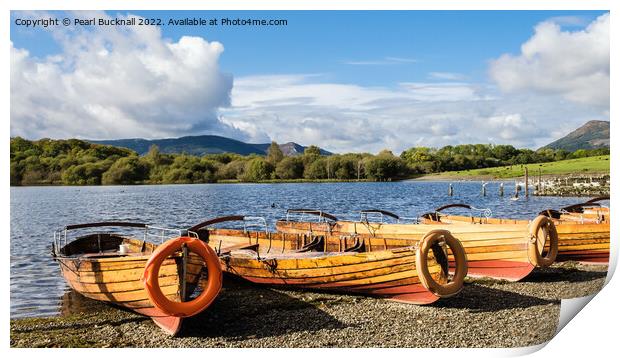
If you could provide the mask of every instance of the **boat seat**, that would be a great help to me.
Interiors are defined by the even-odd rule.
[[[314,251],[323,252],[325,247],[324,238],[324,236],[314,236],[311,242],[309,243],[308,243],[298,250],[296,250],[297,253],[301,253]]]
[[[71,256],[87,258],[91,259],[96,258],[122,257],[135,256],[144,256],[145,254],[141,252],[133,252],[121,253],[117,250],[113,250],[115,251],[106,251],[98,253],[77,254]]]
[[[356,238],[356,243],[352,246],[348,248],[345,249],[344,252],[365,252],[366,250],[365,245],[365,241],[362,239]]]
[[[271,253],[259,254],[255,251],[249,250],[235,250],[234,253],[235,256],[239,255],[251,257],[257,259],[267,260],[276,259],[286,259],[309,258],[316,258],[329,256],[346,255],[352,255],[356,253],[352,252],[319,252],[313,251],[301,252],[297,252]]]

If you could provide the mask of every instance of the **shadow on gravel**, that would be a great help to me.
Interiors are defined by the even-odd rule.
[[[189,318],[184,321],[181,336],[186,337],[226,337],[232,341],[257,338],[277,336],[294,332],[310,332],[325,329],[338,329],[346,326],[322,310],[318,308],[319,305],[330,304],[331,299],[317,299],[306,301],[269,289],[234,280],[227,280],[220,294],[214,303],[201,314]],[[294,291],[290,294],[295,295],[298,291]]]
[[[549,267],[545,268],[537,268],[521,282],[566,282],[571,283],[592,281],[598,279],[607,277],[607,271],[587,271],[571,268],[560,268]]]
[[[430,306],[437,307],[465,309],[471,312],[493,312],[518,308],[525,308],[553,304],[557,304],[561,301],[540,298],[508,291],[491,288],[480,284],[473,283],[471,284],[466,284],[463,289],[459,294],[448,299],[440,300]]]
[[[93,329],[94,323],[89,321],[82,323],[72,322],[68,322],[61,324],[51,324],[45,327],[45,331],[49,332],[54,331],[81,330],[80,329],[88,330]],[[121,318],[123,319],[118,318],[107,320],[103,320],[96,323],[103,325],[108,324],[111,326],[118,326],[129,323],[136,322],[140,322],[147,321],[148,317],[138,316],[137,317]],[[40,332],[42,327],[35,326],[37,327],[17,328],[11,328],[12,333],[19,333]]]

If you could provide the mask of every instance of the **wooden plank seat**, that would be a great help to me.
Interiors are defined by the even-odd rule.
[[[237,250],[233,250],[235,256],[241,255],[263,260],[282,259],[312,258],[319,258],[329,256],[344,256],[348,255],[353,256],[357,253],[353,252],[322,252],[312,251],[298,252],[272,253],[268,253],[260,254],[253,250],[239,249]]]
[[[301,253],[313,251],[317,251],[321,252],[325,251],[324,248],[325,250],[324,236],[315,236],[310,243],[309,243],[305,245],[300,249],[295,252]]]

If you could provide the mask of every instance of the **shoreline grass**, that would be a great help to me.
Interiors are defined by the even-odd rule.
[[[474,179],[478,178],[493,179],[505,179],[523,177],[525,168],[527,166],[530,177],[538,176],[539,172],[543,176],[562,176],[580,174],[610,174],[610,155],[598,156],[565,160],[553,162],[527,164],[467,170],[442,172],[425,175],[419,178],[423,180],[446,179]]]

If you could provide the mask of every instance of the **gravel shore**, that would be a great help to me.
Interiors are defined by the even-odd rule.
[[[68,293],[63,316],[44,318],[11,319],[10,342],[11,347],[519,347],[539,344],[551,339],[556,329],[560,308],[560,299],[578,297],[592,294],[602,289],[608,266],[590,266],[570,262],[553,265],[549,268],[536,270],[522,282],[510,282],[487,279],[468,279],[463,291],[455,296],[427,306],[416,306],[367,297],[263,288],[228,279],[217,301],[202,314],[185,320],[180,337],[167,337],[151,320],[133,313],[79,297],[76,293]]]

